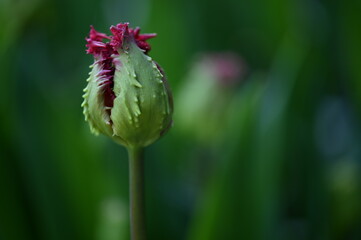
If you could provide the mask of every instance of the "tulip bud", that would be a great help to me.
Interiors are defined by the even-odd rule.
[[[87,86],[84,90],[84,100],[82,104],[86,121],[88,121],[92,132],[96,134],[101,133],[110,137],[116,142],[128,147],[144,147],[154,142],[170,128],[172,121],[173,103],[172,96],[162,69],[147,53],[152,47],[145,41],[157,35],[154,34],[139,34],[140,28],[133,29],[128,27],[128,23],[110,27],[113,36],[97,32],[92,26],[87,41],[87,53],[94,55],[94,63],[90,66],[91,70]]]
[[[186,133],[204,143],[207,143],[221,139],[224,132],[224,124],[226,123],[231,101],[237,90],[237,87],[243,79],[246,70],[246,66],[244,62],[239,56],[234,53],[212,53],[204,54],[196,58],[196,60],[192,65],[189,73],[179,90],[177,102],[178,112],[177,117],[178,129],[184,133]]]

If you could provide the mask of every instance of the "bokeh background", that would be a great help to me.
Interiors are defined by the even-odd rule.
[[[305,239],[346,240],[361,239],[361,185],[360,176],[361,111],[361,1],[291,0],[185,0],[181,1],[151,0],[122,1],[118,0],[0,0],[0,240],[110,240],[129,239],[128,202],[128,167],[126,150],[105,137],[91,135],[80,106],[92,57],[85,54],[85,38],[92,23],[98,31],[109,33],[109,26],[125,21],[142,28],[142,32],[156,32],[158,37],[149,41],[153,47],[150,54],[166,71],[175,98],[174,126],[166,136],[146,149],[146,202],[149,239],[164,240],[209,240],[242,239],[252,240]],[[218,59],[227,76],[219,76]]]

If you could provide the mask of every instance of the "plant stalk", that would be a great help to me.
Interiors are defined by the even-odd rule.
[[[143,155],[144,149],[135,147],[131,148],[129,146],[128,150],[129,158],[129,180],[130,202],[130,218],[131,236],[131,240],[146,240],[146,227],[145,210],[144,177],[144,159]]]

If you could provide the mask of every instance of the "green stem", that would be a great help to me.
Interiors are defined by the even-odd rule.
[[[144,167],[143,148],[132,148],[128,147],[129,161],[129,180],[130,202],[130,218],[131,236],[131,240],[146,240],[146,233],[145,214],[144,191]]]

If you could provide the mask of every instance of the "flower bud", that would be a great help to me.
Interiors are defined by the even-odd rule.
[[[110,137],[116,142],[128,147],[144,147],[154,142],[170,128],[172,121],[173,103],[172,96],[162,69],[147,53],[151,48],[147,40],[156,36],[155,34],[139,34],[140,28],[133,29],[128,27],[128,23],[110,27],[113,36],[97,32],[92,26],[87,41],[87,53],[94,55],[94,63],[90,66],[91,70],[87,86],[84,90],[84,100],[82,104],[86,121],[88,121],[92,132],[96,134],[101,133]]]
[[[192,65],[190,71],[180,87],[177,100],[177,107],[178,111],[177,117],[178,129],[184,133],[194,137],[201,142],[208,143],[221,139],[224,132],[224,126],[227,121],[228,112],[230,108],[230,104],[237,90],[238,85],[243,79],[246,70],[246,66],[243,60],[234,53],[222,52],[220,53],[209,53],[198,56]]]

